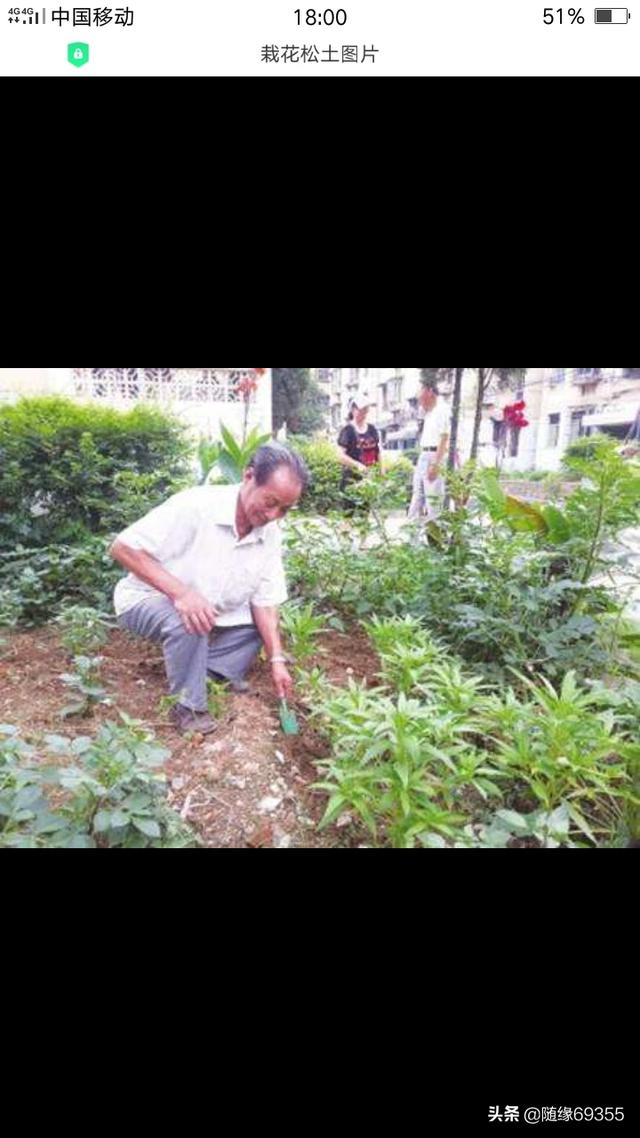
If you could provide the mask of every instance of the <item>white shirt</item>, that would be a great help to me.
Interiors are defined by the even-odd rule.
[[[449,411],[445,404],[438,401],[433,409],[426,414],[420,444],[421,448],[430,447],[438,447],[440,443],[442,435],[449,434],[450,428],[450,420]]]
[[[492,418],[485,415],[481,421],[479,440],[480,445],[494,445],[494,422]]]
[[[239,485],[195,487],[178,493],[121,533],[118,539],[131,548],[147,552],[159,561],[165,569],[182,582],[198,590],[220,614],[216,622],[221,627],[253,623],[250,603],[260,607],[276,606],[284,602],[288,596],[282,561],[282,539],[278,522],[255,528],[243,539],[239,538],[235,524]],[[116,613],[120,615],[145,599],[163,595],[131,573],[116,585],[114,597]]]

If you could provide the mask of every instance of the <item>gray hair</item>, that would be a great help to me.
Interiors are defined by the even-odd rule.
[[[247,468],[253,470],[256,484],[261,486],[267,483],[276,470],[285,465],[300,483],[304,493],[310,482],[310,473],[304,461],[300,455],[279,443],[274,442],[262,446],[258,449],[249,463]]]

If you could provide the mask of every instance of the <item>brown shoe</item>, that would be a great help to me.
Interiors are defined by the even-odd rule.
[[[195,711],[180,704],[176,704],[170,711],[170,719],[181,734],[196,733],[206,735],[216,731],[217,725],[208,712],[204,711]]]

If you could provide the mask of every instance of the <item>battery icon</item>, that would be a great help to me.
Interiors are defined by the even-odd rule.
[[[595,10],[595,24],[616,24],[627,23],[629,19],[629,10],[625,8],[601,8]]]

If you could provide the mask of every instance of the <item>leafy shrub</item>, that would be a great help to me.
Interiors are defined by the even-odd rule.
[[[198,844],[196,836],[166,804],[166,777],[157,770],[170,755],[140,723],[121,713],[121,723],[105,723],[94,738],[80,737],[73,740],[63,736],[46,736],[40,749],[25,743],[12,725],[0,725],[0,846],[30,848],[46,846],[85,848],[184,847]],[[64,793],[63,800],[51,807],[51,787]],[[41,766],[44,755],[52,763],[63,758],[65,765]]]
[[[24,399],[0,409],[0,537],[5,547],[16,542],[33,545],[46,545],[53,541],[69,544],[79,543],[88,535],[106,533],[121,529],[185,484],[190,445],[183,425],[159,409],[140,405],[126,412],[55,398]]]
[[[65,603],[89,606],[103,612],[111,610],[113,589],[122,572],[107,552],[107,541],[93,536],[82,546],[56,545],[33,549],[19,546],[10,552],[0,553],[0,622],[15,626],[18,622],[27,626],[39,625],[57,616]]]
[[[315,679],[312,718],[330,744],[331,756],[317,764],[326,775],[317,786],[329,794],[323,827],[348,810],[366,825],[375,841],[405,847],[417,845],[500,846],[524,840],[539,846],[616,844],[620,831],[633,834],[640,815],[640,747],[625,737],[625,718],[614,709],[599,710],[599,693],[586,691],[570,671],[557,686],[521,677],[521,694],[510,688],[502,695],[491,695],[480,680],[415,626],[415,642],[401,642],[409,623],[377,621],[369,626],[380,651],[383,686],[374,688],[352,682],[345,690]]]
[[[300,504],[300,509],[306,513],[325,515],[333,511],[341,510],[344,504],[340,483],[343,468],[337,457],[335,446],[325,440],[311,441],[296,438],[291,443],[307,464],[311,477],[311,483]]]

